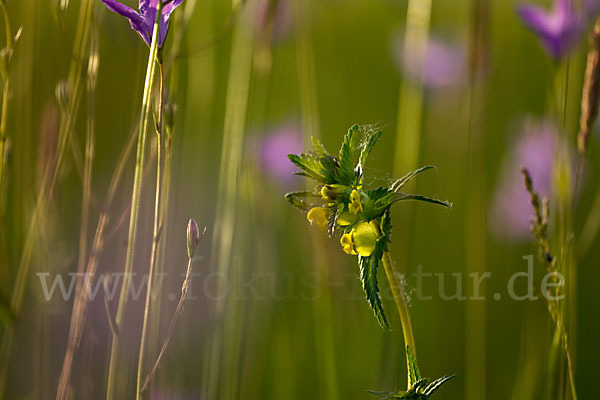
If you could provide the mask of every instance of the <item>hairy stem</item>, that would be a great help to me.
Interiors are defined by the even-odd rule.
[[[400,318],[405,345],[410,346],[416,360],[416,349],[413,331],[411,322],[404,288],[394,267],[390,254],[387,250],[383,255],[382,259],[388,282],[391,289],[395,304]],[[373,223],[378,235],[382,234],[381,228],[378,221],[374,219]]]

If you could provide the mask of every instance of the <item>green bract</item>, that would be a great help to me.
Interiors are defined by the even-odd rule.
[[[305,153],[288,155],[290,160],[301,170],[296,173],[318,182],[312,191],[295,192],[286,194],[286,199],[295,207],[308,212],[307,218],[311,223],[325,228],[331,237],[338,232],[341,236],[340,244],[347,253],[358,256],[361,278],[367,299],[381,326],[385,329],[389,328],[380,297],[377,279],[377,270],[390,239],[391,231],[391,220],[389,213],[391,205],[399,201],[408,200],[415,200],[427,202],[447,207],[452,207],[449,202],[423,196],[405,193],[401,191],[405,184],[420,173],[433,168],[432,166],[426,166],[411,172],[386,186],[368,188],[364,187],[364,169],[367,158],[381,135],[381,131],[361,131],[358,125],[353,125],[344,137],[341,147],[337,155],[330,154],[317,138],[313,138],[313,149]]]
[[[441,385],[455,377],[455,375],[445,375],[433,381],[428,378],[422,378],[412,350],[410,346],[406,346],[406,350],[408,367],[408,388],[406,391],[388,392],[382,392],[368,391],[371,393],[385,400],[397,399],[416,400],[428,400],[430,397]]]

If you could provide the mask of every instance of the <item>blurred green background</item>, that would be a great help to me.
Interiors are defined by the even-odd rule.
[[[491,216],[495,195],[512,143],[520,136],[522,120],[552,118],[556,70],[564,71],[564,64],[555,66],[515,13],[517,1],[434,0],[431,10],[430,34],[459,44],[464,51],[464,77],[444,88],[423,88],[421,104],[417,88],[397,64],[406,26],[407,0],[282,1],[271,31],[266,33],[259,13],[264,1],[249,1],[232,8],[231,1],[186,1],[175,11],[166,48],[168,97],[176,106],[170,191],[162,295],[154,303],[146,371],[155,359],[176,306],[165,294],[179,292],[186,263],[185,225],[192,217],[208,229],[197,253],[191,292],[155,379],[151,399],[370,399],[367,390],[395,390],[406,386],[406,370],[400,324],[382,271],[380,284],[393,331],[385,332],[378,326],[363,296],[356,260],[342,252],[337,239],[329,239],[283,199],[284,192],[304,189],[304,179],[282,180],[277,172],[281,164],[264,163],[264,141],[284,130],[308,146],[311,135],[318,135],[331,152],[337,151],[343,135],[352,124],[376,124],[385,131],[370,160],[368,172],[375,185],[403,174],[403,160],[413,157],[417,165],[434,164],[438,171],[420,176],[410,190],[454,202],[453,210],[406,202],[393,207],[394,231],[391,253],[398,270],[405,274],[421,372],[427,377],[458,374],[434,396],[447,399],[538,399],[547,396],[546,366],[553,325],[543,301],[493,300],[493,293],[505,293],[509,276],[528,267],[522,257],[536,252],[534,241],[495,233]],[[10,67],[12,91],[7,130],[9,142],[0,242],[0,284],[3,298],[11,295],[44,172],[55,164],[61,106],[56,94],[59,83],[68,79],[80,8],[85,1],[7,0],[13,30],[23,27]],[[64,274],[76,271],[80,230],[82,181],[77,160],[83,153],[91,99],[84,86],[70,142],[53,194],[35,231],[35,240],[22,310],[1,328],[14,330],[3,396],[8,399],[54,399],[67,343],[72,300],[65,302],[59,295],[46,302],[37,273]],[[95,140],[90,221],[87,236],[90,243],[114,167],[138,120],[148,49],[123,18],[107,11],[100,1],[93,1],[92,35],[98,42],[98,85],[93,97]],[[598,241],[594,239],[589,250],[578,258],[569,331],[579,398],[594,399],[599,348]],[[111,334],[102,300],[92,301],[71,377],[72,398],[104,398]],[[128,224],[117,225],[130,199],[134,165],[132,154],[110,211],[109,232],[114,231],[100,256],[99,273],[123,271]],[[133,398],[143,304],[130,300],[121,334],[125,339],[118,398]],[[493,275],[481,288],[485,301],[442,300],[435,277],[424,280],[423,292],[434,297],[430,300],[416,299],[414,273],[420,265],[425,272],[444,273],[446,293],[455,292],[453,273],[461,273],[465,293],[472,291],[471,271],[489,272]],[[569,59],[565,136],[575,144],[587,45],[584,39]],[[138,254],[133,270],[142,275],[147,269],[151,239],[154,192],[154,162],[150,162],[142,193]],[[598,183],[598,140],[594,136],[575,213],[575,243],[592,207]],[[468,56],[476,32],[486,62],[479,77],[470,84]],[[420,120],[416,149],[402,149],[403,122],[400,118]],[[226,271],[226,296],[219,292],[217,271]],[[473,11],[479,3],[488,4],[487,20]],[[398,110],[401,90],[408,94],[408,108]],[[535,259],[537,289],[545,268]],[[422,114],[414,113],[415,102],[422,105]],[[516,290],[523,294],[527,286],[520,282]]]

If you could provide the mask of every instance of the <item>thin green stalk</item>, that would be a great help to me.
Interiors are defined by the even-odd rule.
[[[163,136],[162,132],[163,126],[164,88],[164,68],[162,60],[159,60],[159,67],[160,82],[159,89],[159,103],[158,118],[156,130],[157,138],[156,188],[155,189],[155,204],[153,230],[153,237],[150,261],[148,273],[148,281],[146,293],[143,322],[142,328],[138,361],[136,395],[136,399],[140,399],[141,395],[142,379],[142,373],[146,344],[152,288],[153,284],[161,237],[162,227],[162,211],[161,207],[162,187],[163,184],[161,162],[162,164],[162,146]]]
[[[385,269],[387,279],[393,295],[396,307],[400,317],[403,335],[405,344],[411,347],[416,358],[416,349],[413,331],[408,309],[406,298],[402,284],[395,269],[389,252],[385,252],[383,258],[384,269]]]
[[[226,100],[222,150],[221,156],[216,215],[214,225],[214,253],[216,258],[217,272],[223,276],[229,276],[232,262],[232,253],[237,214],[237,199],[240,168],[242,160],[244,140],[252,71],[253,27],[248,19],[252,14],[251,1],[244,6],[243,13],[234,31],[231,52],[231,57]],[[216,300],[214,313],[216,321],[214,331],[208,348],[210,365],[207,371],[205,390],[206,398],[212,399],[217,398],[220,389],[219,384],[221,373],[226,372],[220,367],[224,352],[225,317],[226,298]],[[217,293],[223,293],[225,281],[220,278]],[[229,318],[235,318],[232,312]]]
[[[194,238],[188,223],[188,262],[185,277],[182,286],[180,298],[174,314],[172,318],[166,335],[159,353],[151,371],[144,380],[144,383],[139,392],[145,392],[157,371],[161,360],[171,339],[175,326],[179,316],[183,311],[183,304],[187,295],[191,277],[191,272],[194,258],[193,255],[199,241],[204,235],[206,231],[205,227],[201,234],[197,231],[197,225],[195,225],[195,221],[191,220],[196,227],[195,233],[199,236]]]
[[[382,259],[387,278],[401,322],[403,336],[405,345],[410,347],[416,359],[417,355],[413,331],[404,288],[395,269],[390,253],[387,250],[383,255],[383,259]],[[373,220],[372,223],[378,235],[382,235],[381,227],[377,220]],[[410,375],[410,367],[408,372]],[[408,381],[410,383],[410,376]]]
[[[165,271],[166,248],[168,243],[168,216],[171,182],[172,144],[175,113],[175,105],[170,101],[162,105],[163,119],[162,128],[164,132],[164,162],[160,204],[161,212],[161,241],[157,250],[155,275],[158,276]],[[180,66],[175,64],[176,58],[180,51],[181,44],[185,42],[184,37],[189,19],[195,6],[196,0],[185,1],[185,8],[182,12],[178,12],[170,24],[170,30],[174,35],[170,49],[170,53],[163,63],[164,75],[169,75],[169,96],[174,99],[178,84]],[[151,350],[159,346],[159,330],[160,324],[162,291],[158,291],[154,300],[158,306],[152,308],[149,316],[150,322],[148,346]],[[160,97],[165,101],[164,96]]]
[[[122,329],[122,323],[128,298],[128,277],[131,273],[134,259],[138,217],[140,206],[140,196],[144,166],[147,127],[151,104],[151,95],[158,49],[159,26],[162,6],[162,1],[157,1],[157,18],[154,25],[145,81],[140,119],[140,129],[138,135],[137,153],[132,194],[132,203],[129,226],[128,241],[124,271],[124,279],[122,283],[115,321],[118,329]],[[114,400],[116,390],[117,358],[120,352],[120,335],[113,335],[110,356],[107,384],[107,400]]]
[[[559,201],[562,218],[561,227],[562,225],[561,243],[564,254],[561,258],[564,263],[562,272],[568,280],[568,285],[566,289],[565,301],[566,305],[557,309],[557,326],[561,333],[563,351],[566,358],[568,379],[572,400],[577,400],[572,359],[574,348],[569,345],[568,337],[576,327],[576,294],[577,265],[572,252],[574,204],[575,193],[570,193],[571,185],[570,169],[571,165],[570,154],[558,145],[559,157],[559,166],[562,175],[566,175],[568,179],[563,190],[559,190],[560,197]],[[568,58],[565,65],[562,112],[562,133],[565,143],[568,139],[567,128],[567,120],[569,85],[570,62]],[[569,329],[564,325],[565,313],[569,313]],[[575,181],[577,187],[578,181],[576,176]],[[571,331],[567,334],[567,328]]]
[[[92,41],[88,63],[87,85],[88,99],[88,113],[86,135],[86,146],[82,178],[83,182],[82,195],[82,206],[80,226],[80,233],[77,269],[77,273],[83,273],[86,265],[86,260],[88,256],[87,246],[87,237],[91,199],[92,171],[95,142],[95,131],[94,127],[95,117],[95,93],[97,78],[98,59],[96,35],[94,35]],[[70,331],[69,335],[69,339],[66,351],[57,392],[56,399],[61,400],[66,399],[69,385],[70,375],[74,354],[77,348],[79,340],[73,341],[71,335],[76,333]],[[76,292],[78,297],[82,295],[84,279],[82,275],[77,280]],[[83,326],[83,320],[71,324],[70,330],[79,328],[79,325]],[[79,316],[73,313],[73,317]]]
[[[407,171],[411,171],[417,168],[421,145],[422,118],[423,110],[423,89],[421,80],[410,81],[403,80],[399,96],[395,156],[393,172],[395,176],[401,176]],[[406,26],[404,40],[404,56],[413,60],[417,66],[422,66],[426,60],[427,44],[428,40],[431,9],[431,0],[409,0],[407,9]]]
[[[488,0],[474,0],[470,36],[470,56],[466,153],[465,174],[465,193],[469,193],[465,206],[465,263],[468,273],[480,276],[486,269],[486,244],[487,212],[486,208],[485,147],[486,135],[481,135],[481,118],[482,112],[480,104],[484,103],[485,80],[477,79],[483,76],[485,65],[486,33],[489,10]],[[486,305],[484,301],[466,301],[465,306],[465,373],[465,400],[481,399],[486,397],[486,360],[487,356],[486,341]],[[485,282],[482,283],[481,292],[485,293]]]
[[[67,84],[70,90],[70,95],[66,107],[62,110],[59,130],[56,162],[54,168],[48,168],[44,174],[26,235],[11,298],[11,309],[14,315],[18,315],[21,309],[29,274],[36,236],[41,222],[44,217],[48,200],[52,197],[59,173],[64,162],[67,146],[69,142],[78,110],[81,93],[81,84],[83,65],[82,61],[85,57],[88,41],[94,4],[94,0],[85,0],[81,5],[76,34],[74,48],[67,80]],[[0,394],[3,392],[8,364],[12,352],[14,333],[12,327],[7,327],[4,332],[0,352]]]
[[[409,314],[403,287],[394,268],[389,252],[384,252],[383,262],[387,278],[390,285],[396,306],[401,320],[402,328],[405,344],[411,346],[416,356],[416,349],[412,327]]]
[[[96,274],[98,263],[98,258],[103,248],[106,239],[105,232],[107,226],[110,218],[109,212],[118,187],[124,172],[126,165],[135,143],[135,136],[133,133],[129,139],[122,152],[110,182],[108,192],[99,216],[91,248],[85,270],[88,281],[92,281]],[[71,373],[74,354],[82,335],[88,304],[88,300],[85,293],[82,288],[76,291],[76,295],[71,316],[67,349],[64,359],[56,397],[57,400],[65,400]],[[112,321],[111,317],[108,321]]]

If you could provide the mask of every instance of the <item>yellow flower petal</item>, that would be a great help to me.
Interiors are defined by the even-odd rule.
[[[355,189],[351,192],[350,197],[350,202],[348,205],[349,212],[355,215],[363,211],[363,207],[360,199],[360,195],[358,191]]]
[[[341,236],[340,243],[345,253],[353,255],[358,254],[365,257],[369,256],[375,251],[378,235],[374,227],[368,223],[364,222],[355,226],[350,232]]]
[[[354,246],[354,251],[362,256],[367,257],[371,255],[375,249],[377,241],[377,233],[371,224],[367,223],[360,223],[352,229],[352,239]]]
[[[314,207],[307,213],[307,218],[311,224],[315,224],[320,227],[324,228],[328,222],[329,216],[331,212],[330,210],[324,207]]]
[[[355,255],[358,254],[354,251],[353,247],[353,243],[351,234],[343,234],[340,240],[340,243],[342,247],[344,252],[351,255]]]

